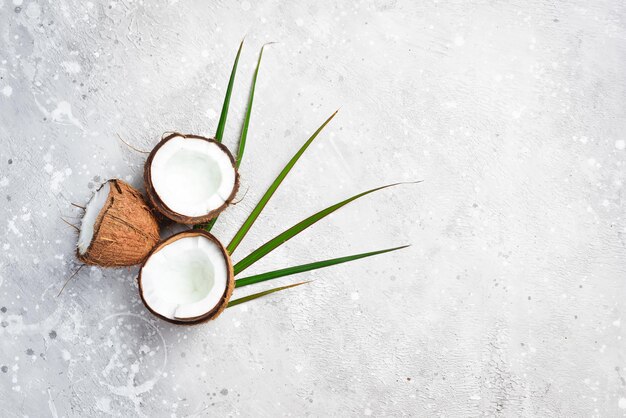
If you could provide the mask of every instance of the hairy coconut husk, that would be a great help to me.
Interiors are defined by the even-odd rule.
[[[213,234],[201,229],[195,229],[180,232],[172,236],[161,242],[153,248],[145,259],[139,272],[138,281],[139,293],[142,301],[147,309],[153,314],[161,319],[171,323],[182,325],[193,325],[216,319],[227,307],[235,286],[234,273],[232,262],[230,255],[221,242]],[[198,317],[185,320],[177,320],[166,317],[154,311],[147,303],[144,298],[142,284],[142,271],[149,258],[165,246],[185,237],[199,236],[200,235],[206,237],[218,245],[226,261],[228,274],[226,289],[219,303],[210,311]]]
[[[160,141],[150,153],[144,165],[144,180],[146,192],[150,203],[162,214],[166,217],[176,222],[191,225],[205,223],[219,215],[225,208],[229,206],[235,197],[239,187],[239,175],[234,158],[228,148],[221,143],[213,139],[191,134],[172,133]],[[163,202],[154,188],[152,181],[151,168],[154,157],[160,148],[168,141],[175,137],[199,139],[216,144],[230,159],[235,171],[235,183],[231,194],[225,201],[223,205],[202,216],[192,217],[183,215],[176,212],[171,209]]]
[[[158,224],[151,210],[147,205],[140,192],[120,179],[109,180],[110,190],[105,204],[95,221],[93,238],[86,252],[82,254],[77,250],[78,259],[87,264],[109,267],[130,266],[141,263],[160,239]]]

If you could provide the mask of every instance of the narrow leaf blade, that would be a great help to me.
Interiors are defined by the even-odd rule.
[[[229,108],[230,101],[234,84],[238,64],[244,41],[242,40],[238,49],[229,80],[221,112],[215,137],[217,142],[222,142]],[[204,224],[194,225],[193,229],[204,229],[209,233],[217,221],[217,217]]]
[[[302,282],[285,286],[275,288],[265,291],[257,293],[237,299],[233,300],[228,303],[227,308],[229,308],[258,298],[277,292],[309,283],[309,281],[304,281],[306,282]]]
[[[359,198],[374,192],[380,190],[398,185],[408,183],[394,183],[369,190],[356,195],[329,207],[307,218],[278,235],[255,250],[235,265],[234,270],[235,275],[240,273],[273,250],[304,230],[318,221],[329,215],[340,208]]]
[[[264,49],[267,44],[266,44],[261,47],[258,59],[256,68],[254,73],[248,100],[247,108],[243,123],[236,161],[236,167],[239,168],[245,149],[246,142],[248,130],[252,109],[256,85],[262,57]]]
[[[236,161],[236,167],[239,168],[244,153],[248,130],[252,108],[257,79],[264,47],[269,44],[265,44],[261,49],[254,75],[249,96],[247,108],[243,123]],[[211,231],[218,219],[219,215],[200,227],[208,232]],[[237,57],[238,60],[239,55]]]
[[[295,164],[313,141],[323,129],[332,119],[336,115],[338,111],[335,111],[314,133],[304,144],[283,169],[270,186],[254,209],[235,235],[227,247],[227,249],[231,255],[241,242],[256,220],[272,196]]]
[[[235,79],[238,64],[244,41],[242,40],[239,47],[233,66],[230,77],[219,120],[215,138],[217,142],[222,142],[225,127],[227,118],[230,101]]]
[[[257,283],[304,272],[319,269],[368,257],[398,250],[408,247],[408,245],[370,252],[335,258],[297,266],[281,269],[243,278],[236,280],[235,287],[241,287]]]

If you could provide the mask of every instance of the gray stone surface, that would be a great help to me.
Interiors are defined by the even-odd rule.
[[[278,2],[3,0],[0,4],[0,411],[1,417],[173,416],[623,416],[626,412],[626,311],[625,210],[626,112],[626,5],[621,1],[523,1],[423,2],[384,0],[365,2]],[[224,143],[235,148],[257,52],[264,42],[277,41],[264,55],[242,173],[244,200],[221,216],[215,235],[227,241],[289,157],[328,115],[341,106],[341,111],[292,172],[234,256],[235,261],[272,236],[311,213],[365,188],[396,181],[424,179],[422,184],[391,189],[353,203],[291,241],[249,270],[257,272],[339,255],[411,243],[408,250],[276,281],[282,284],[313,278],[314,283],[226,311],[216,322],[194,327],[175,327],[151,317],[138,299],[135,269],[84,268],[59,298],[56,293],[78,265],[73,254],[77,234],[60,217],[78,223],[80,212],[69,203],[84,203],[102,180],[118,176],[140,187],[143,157],[118,141],[117,133],[138,148],[149,149],[166,130],[210,135],[214,132],[234,54],[243,35],[246,39]],[[237,290],[238,295],[275,286],[271,283]]]

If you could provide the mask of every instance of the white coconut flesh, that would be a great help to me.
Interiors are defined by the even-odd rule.
[[[185,138],[178,136],[170,139],[160,147],[154,156],[151,166],[151,177],[153,188],[165,205],[178,214],[191,217],[203,216],[220,207],[228,200],[235,186],[236,176],[235,169],[229,156],[215,143],[195,138]]]
[[[192,320],[209,312],[219,304],[226,290],[228,282],[228,266],[221,248],[216,243],[201,235],[184,237],[164,246],[150,256],[142,268],[141,275],[141,285],[142,293],[145,303],[155,312],[169,319],[182,321],[187,320]]]
[[[109,182],[106,182],[96,191],[86,206],[84,215],[81,222],[81,226],[78,241],[78,248],[79,254],[84,255],[87,251],[93,239],[95,224],[97,219],[107,200],[109,194],[110,188]]]

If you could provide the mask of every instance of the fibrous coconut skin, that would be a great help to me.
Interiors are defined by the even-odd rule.
[[[166,217],[176,222],[190,225],[208,222],[215,217],[227,207],[233,200],[239,188],[239,177],[234,158],[227,147],[213,139],[195,135],[188,134],[172,133],[160,141],[150,153],[144,167],[144,179],[147,196],[151,204],[162,214]],[[199,215],[192,216],[175,211],[166,204],[163,199],[156,190],[153,175],[153,163],[157,154],[169,141],[182,139],[193,141],[201,140],[213,145],[220,151],[224,153],[232,166],[234,177],[232,184],[232,188],[226,196],[219,196],[224,201],[219,206]],[[181,188],[192,185],[197,187],[198,183],[206,181],[206,179],[199,179],[197,176],[186,179],[185,184],[180,185]],[[202,187],[202,183],[198,185]]]
[[[208,232],[199,229],[180,232],[163,241],[156,246],[154,248],[146,258],[139,272],[138,280],[139,292],[143,303],[150,312],[161,319],[168,322],[181,325],[192,325],[202,323],[206,321],[216,319],[226,308],[233,292],[235,283],[234,278],[234,274],[232,262],[229,254],[225,248],[218,239]],[[207,306],[207,311],[201,315],[194,317],[186,318],[183,320],[166,316],[158,312],[150,306],[146,297],[142,275],[145,267],[153,256],[167,246],[177,241],[189,237],[203,237],[211,241],[218,248],[224,259],[227,274],[225,289],[218,303],[212,306]]]
[[[104,203],[96,202],[98,206],[102,206],[93,224],[93,235],[87,247],[82,242],[77,251],[77,256],[79,260],[86,264],[108,267],[129,266],[140,264],[159,240],[159,226],[151,210],[146,203],[140,192],[121,180],[113,179],[105,183],[109,190]],[[83,223],[93,221],[83,217]],[[81,234],[83,229],[88,225],[81,225]],[[92,201],[87,206],[87,212]],[[84,237],[79,236],[79,241]]]

